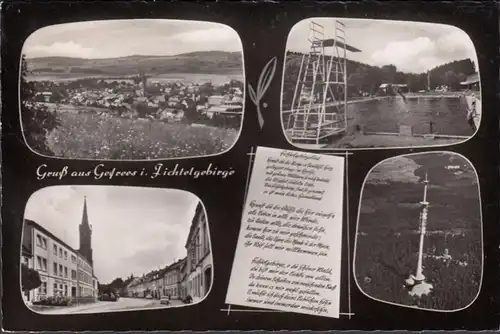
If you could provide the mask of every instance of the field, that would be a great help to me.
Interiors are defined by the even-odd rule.
[[[236,140],[239,130],[182,124],[171,124],[149,120],[136,120],[120,118],[103,118],[94,114],[83,114],[59,113],[60,126],[47,135],[48,148],[58,157],[78,159],[103,159],[124,160],[177,158],[208,155],[221,153],[229,149]]]
[[[148,73],[148,80],[153,81],[157,81],[161,84],[165,84],[171,82],[196,83],[202,84],[207,82],[211,82],[215,85],[222,85],[232,80],[243,81],[243,74],[234,72],[234,73],[219,74],[207,73],[176,73],[160,74]],[[56,74],[50,73],[38,73],[35,75],[27,75],[27,81],[41,81],[64,82],[68,82],[91,77],[109,82],[116,81],[125,81],[131,83],[134,73],[120,76],[113,76],[105,74],[100,74],[90,75],[86,73],[77,74],[73,73],[60,73]]]
[[[479,198],[476,175],[469,164],[461,158],[450,154],[431,153],[395,158],[380,165],[372,171],[363,191],[359,220],[354,269],[357,283],[363,292],[377,300],[414,307],[438,310],[457,310],[469,305],[479,292],[482,269],[481,223]],[[429,179],[428,199],[430,206],[428,214],[427,234],[424,243],[424,253],[423,266],[427,281],[433,285],[433,290],[430,294],[419,299],[409,295],[403,281],[416,271],[419,236],[419,220],[420,208],[418,204],[423,198],[423,185],[419,182],[427,170]],[[446,249],[453,258],[448,264],[438,257],[444,254]]]

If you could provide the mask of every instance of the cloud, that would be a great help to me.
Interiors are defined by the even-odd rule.
[[[95,52],[93,48],[83,46],[79,44],[72,41],[66,42],[55,42],[49,45],[27,45],[23,52],[24,53],[31,56],[41,57],[56,56],[54,55],[65,57],[92,58]]]
[[[138,275],[170,264],[174,259],[178,260],[186,255],[185,244],[198,198],[189,192],[170,189],[130,187],[96,186],[55,186],[42,189],[33,194],[26,205],[25,216],[41,225],[75,249],[79,249],[79,237],[78,226],[82,221],[83,198],[87,197],[88,218],[92,228],[92,245],[94,257],[94,271],[100,282],[108,282],[117,277],[125,277],[131,274]]]
[[[182,32],[172,37],[181,41],[192,43],[192,42],[215,43],[225,43],[229,41],[238,41],[239,39],[237,33],[229,27],[218,27],[216,28],[202,29],[191,31],[186,32]]]
[[[162,20],[125,20],[95,21],[72,23],[50,26],[37,30],[26,40],[23,51],[28,58],[50,56],[60,56],[90,58],[103,58],[127,56],[134,54],[151,55],[172,55],[197,51],[210,51],[214,50],[227,51],[241,51],[242,47],[238,34],[231,28],[218,23],[190,21]]]
[[[391,64],[395,65],[399,71],[408,72],[421,73],[440,65],[455,60],[467,58],[471,58],[474,63],[477,64],[477,60],[474,47],[469,37],[463,31],[456,29],[446,29],[446,33],[442,34],[437,38],[432,39],[426,36],[421,36],[410,40],[390,41],[382,48],[372,53],[371,58],[374,65],[381,66]]]

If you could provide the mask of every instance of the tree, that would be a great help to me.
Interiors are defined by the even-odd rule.
[[[20,91],[21,109],[21,115],[23,130],[25,134],[28,145],[34,150],[42,154],[51,155],[53,154],[47,145],[46,136],[60,124],[54,112],[48,112],[48,108],[35,102],[36,91],[34,88],[33,83],[27,81],[27,76],[29,73],[26,60],[23,53],[21,63]]]
[[[444,81],[445,83],[450,89],[455,90],[459,90],[460,88],[460,79],[458,75],[454,72],[450,70],[451,71],[447,71],[444,76]]]
[[[22,290],[25,291],[29,291],[38,288],[41,284],[42,283],[38,271],[28,267],[27,265],[23,263],[21,267],[21,274]]]
[[[380,69],[382,70],[383,78],[386,83],[395,83],[395,80],[397,71],[396,66],[392,65],[385,65]]]

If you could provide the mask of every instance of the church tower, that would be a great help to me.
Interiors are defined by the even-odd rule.
[[[80,240],[80,244],[79,253],[87,259],[92,266],[93,266],[92,250],[91,241],[92,229],[88,219],[87,206],[86,197],[84,197],[84,201],[82,221],[79,226]]]

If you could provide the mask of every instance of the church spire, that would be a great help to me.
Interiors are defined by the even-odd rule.
[[[84,202],[82,219],[81,223],[79,227],[80,237],[80,246],[79,250],[80,254],[84,256],[89,262],[92,266],[93,261],[92,254],[92,243],[91,239],[92,235],[92,229],[88,219],[87,204],[86,197],[84,197]]]
[[[84,196],[84,203],[83,212],[82,221],[82,225],[86,225],[90,227],[89,224],[88,218],[87,207],[86,196]]]

